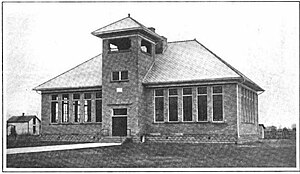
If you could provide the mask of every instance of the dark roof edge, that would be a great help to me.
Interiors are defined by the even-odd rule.
[[[42,88],[38,90],[44,92],[48,92],[63,91],[61,92],[66,91],[75,91],[75,90],[77,91],[91,89],[89,90],[93,90],[98,89],[103,87],[101,86],[83,86],[79,87],[68,87],[52,88]]]
[[[236,69],[224,60],[218,56],[213,52],[206,47],[198,41],[195,38],[194,40],[203,47],[217,58],[223,63],[231,69],[240,76],[245,80],[243,81],[247,81],[251,83],[258,88],[258,91],[264,91],[264,89],[263,89],[250,79],[242,73]]]
[[[173,84],[177,84],[182,85],[180,84],[195,83],[209,83],[214,82],[212,83],[221,82],[227,82],[232,81],[237,82],[241,82],[241,77],[229,77],[227,78],[217,78],[207,79],[191,80],[172,81],[162,82],[144,82],[143,84],[147,86],[154,85],[164,85]]]
[[[15,117],[24,117],[24,116],[14,116],[10,117],[7,121],[7,123],[21,123],[28,122],[33,118],[35,117],[36,118],[40,121],[42,121],[35,115],[25,115],[25,118],[26,117],[30,117],[32,118],[26,121],[25,120],[23,121],[17,121],[19,120],[15,121],[10,121],[10,118]]]
[[[98,55],[91,58],[70,69],[58,75],[43,83],[39,85],[32,89],[33,90],[37,91],[41,91],[43,88],[38,89],[39,87],[47,83],[56,78],[58,78],[58,77],[63,75],[80,66],[83,64],[84,64],[94,59],[95,58],[96,58],[101,55],[103,54],[101,53],[99,54]]]

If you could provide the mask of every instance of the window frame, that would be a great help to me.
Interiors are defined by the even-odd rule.
[[[70,121],[70,97],[69,93],[66,94],[62,94],[61,101],[62,108],[61,109],[61,122],[62,124],[69,123]],[[64,106],[67,105],[67,109],[66,112]],[[65,101],[64,96],[65,95],[67,96],[67,98]]]
[[[112,71],[111,74],[111,82],[125,82],[129,81],[129,74],[128,70],[124,70],[120,71]],[[114,80],[113,77],[113,73],[118,73],[118,80]],[[122,73],[125,73],[123,72],[127,72],[127,79],[122,79]]]
[[[81,122],[81,94],[79,93],[72,93],[72,107],[73,123],[77,124]],[[75,107],[77,104],[77,121],[75,121]],[[75,98],[75,95],[79,95],[79,98]],[[76,105],[75,102],[78,102]]]
[[[153,102],[154,108],[153,106],[154,110],[154,123],[163,123],[165,122],[164,118],[165,102],[164,89],[154,89],[153,92],[153,97],[154,95],[153,99],[154,98]],[[163,106],[162,113],[163,121],[156,121],[156,105],[155,101],[156,103],[156,98],[162,98],[163,102]],[[162,92],[162,95],[156,96],[156,90],[162,90],[163,94]]]
[[[92,93],[83,93],[83,112],[84,110],[83,114],[84,118],[83,122],[86,123],[92,123]],[[89,104],[89,100],[91,104],[90,105],[90,121],[88,121],[89,119],[89,114],[88,116],[89,111],[89,107],[88,106],[89,106],[88,102]],[[90,98],[85,96],[89,94],[90,94],[91,96]],[[87,112],[85,109],[87,107]],[[87,118],[86,120],[86,116],[87,114]]]
[[[168,115],[167,121],[171,123],[178,123],[179,121],[179,117],[178,119],[179,115],[179,107],[178,103],[179,99],[179,95],[178,93],[179,89],[177,88],[169,88],[167,93],[168,97],[167,95],[168,99],[168,112],[167,117]],[[177,99],[177,121],[170,121],[170,98],[175,98],[176,97]],[[170,96],[169,91],[172,89],[176,89],[177,91],[177,95],[171,95],[171,97]]]
[[[225,122],[225,118],[224,105],[224,86],[222,85],[214,85],[216,86],[212,86],[211,90],[212,88],[212,123],[223,123]],[[214,107],[213,105],[214,101],[213,96],[216,95],[221,95],[222,97],[222,121],[214,121]],[[214,87],[220,87],[222,88],[222,92],[220,93],[214,93],[213,90]]]
[[[182,105],[182,122],[194,122],[193,117],[193,88],[191,87],[183,87],[182,90],[182,103],[181,101]],[[192,113],[191,117],[191,120],[189,121],[185,121],[184,118],[184,97],[191,97],[191,102],[192,100],[191,107],[191,115]],[[191,89],[191,93],[189,94],[184,94],[184,89],[188,89],[189,88]]]
[[[123,107],[121,108],[112,108],[111,111],[112,115],[111,113],[112,117],[127,117],[128,115],[128,108]],[[126,115],[114,115],[114,110],[117,109],[126,109]]]
[[[208,91],[209,87],[207,86],[199,86],[196,88],[196,92],[197,96],[196,94],[197,98],[196,96],[197,100],[196,98],[197,102],[197,118],[196,122],[206,122],[210,121],[208,119],[208,103],[209,105],[208,100]],[[199,104],[198,97],[201,96],[206,96],[206,120],[200,121],[199,120]],[[206,93],[204,94],[199,94],[198,89],[198,88],[202,88],[200,87],[205,87],[206,89]]]
[[[102,104],[103,100],[102,102],[102,90],[100,91],[95,92],[95,123],[102,123],[103,119],[102,110],[103,112]],[[96,121],[98,120],[97,117],[97,105],[98,107],[97,102],[98,100],[101,104],[100,109],[101,110],[100,115],[100,121]],[[99,94],[100,92],[100,96],[97,96],[97,94]]]
[[[57,94],[52,94],[54,95],[50,95],[50,124],[59,124],[59,95]],[[55,103],[55,122],[52,122],[52,103]],[[56,96],[55,100],[54,98],[53,100],[53,96]]]

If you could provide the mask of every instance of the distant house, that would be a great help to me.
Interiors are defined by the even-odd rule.
[[[264,124],[259,124],[259,138],[264,139],[264,134],[265,128]]]
[[[12,129],[16,129],[15,130],[18,135],[25,134],[38,135],[40,132],[41,122],[39,118],[34,115],[24,115],[24,113],[23,112],[22,116],[14,116],[10,117],[7,121],[7,135],[10,135],[12,131]]]
[[[195,39],[182,41],[167,42],[167,38],[156,33],[153,27],[148,28],[129,16],[92,32],[93,35],[102,39],[102,54],[95,57],[56,77],[38,86],[34,90],[41,91],[42,102],[41,103],[42,135],[53,134],[70,135],[101,135],[111,137],[126,137],[131,138],[135,141],[176,142],[233,142],[258,139],[258,94],[264,90],[255,83],[204,46]]]

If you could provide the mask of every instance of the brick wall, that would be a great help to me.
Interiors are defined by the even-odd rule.
[[[70,114],[70,122],[66,123],[61,123],[61,101],[58,102],[58,110],[59,110],[58,114],[59,122],[57,123],[50,123],[51,109],[51,99],[50,101],[51,94],[46,93],[42,93],[42,99],[41,126],[41,134],[98,134],[100,133],[102,128],[102,124],[100,123],[95,123],[95,110],[95,106],[92,101],[92,123],[85,123],[83,122],[84,118],[83,113],[83,107],[81,110],[81,122],[79,123],[74,123],[73,115],[71,111],[69,114]],[[70,100],[70,110],[72,110],[72,103]],[[55,94],[61,95],[61,93],[57,93]],[[83,104],[83,102],[80,103]]]
[[[131,36],[131,47],[129,51],[112,53],[109,53],[109,49],[108,45],[109,41],[108,39],[103,39],[103,52],[102,75],[102,81],[103,103],[103,128],[108,130],[110,136],[112,133],[112,110],[116,108],[127,108],[127,129],[131,129],[131,134],[134,135],[139,134],[141,121],[139,119],[138,115],[143,115],[145,112],[145,106],[143,103],[143,94],[144,88],[142,85],[142,80],[147,72],[153,61],[153,54],[151,56],[141,52],[140,46],[141,44],[141,38],[138,36]],[[127,70],[129,80],[124,82],[111,82],[111,73],[114,71],[121,71],[123,70]],[[118,93],[116,91],[117,88],[122,88],[122,92]],[[152,49],[152,53],[155,51]]]
[[[230,135],[235,138],[237,134],[237,122],[236,91],[236,84],[228,84],[226,85],[222,85],[223,87],[224,123],[212,123],[212,86],[208,86],[208,122],[197,122],[197,105],[196,90],[197,86],[193,86],[193,122],[185,122],[171,123],[167,122],[168,106],[167,88],[165,88],[165,95],[164,99],[165,103],[164,110],[164,123],[154,123],[154,104],[153,100],[154,96],[154,89],[148,89],[146,93],[147,98],[148,112],[148,116],[144,118],[148,120],[144,121],[148,124],[147,133],[149,134],[154,133],[158,133],[161,135],[171,135],[174,133],[182,133],[183,135],[187,134],[191,135],[192,134],[204,134],[217,135],[221,134],[226,135]],[[178,115],[180,120],[182,120],[182,87],[178,87],[179,91],[178,104],[179,108]]]

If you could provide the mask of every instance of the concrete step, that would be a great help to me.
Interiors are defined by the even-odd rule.
[[[100,137],[102,138],[98,141],[101,143],[124,143],[128,137]]]

